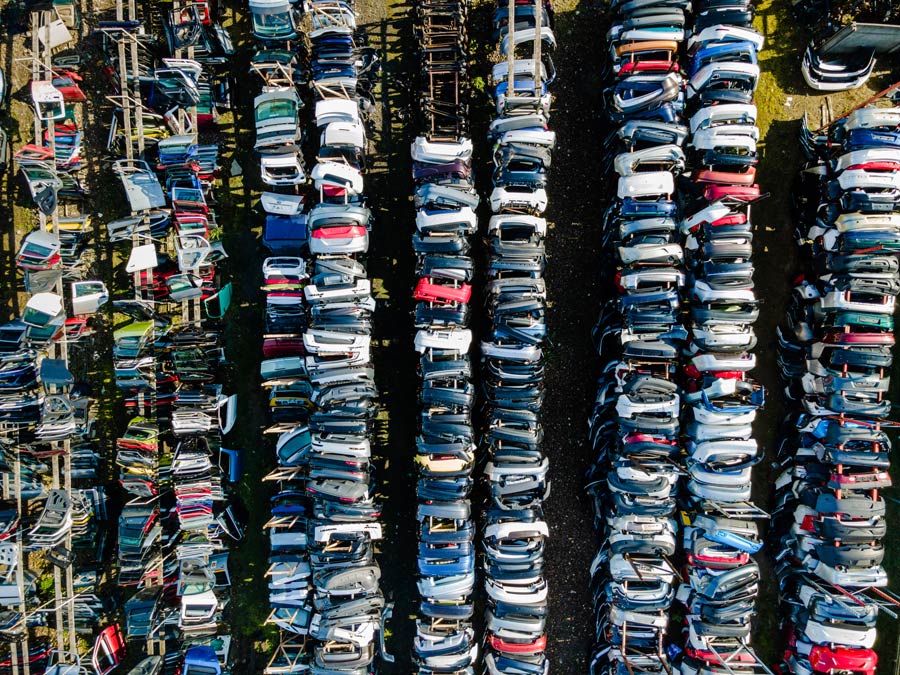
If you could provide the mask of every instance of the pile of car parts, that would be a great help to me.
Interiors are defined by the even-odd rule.
[[[864,3],[841,0],[791,0],[791,11],[798,24],[805,27],[811,36],[801,58],[801,73],[808,86],[819,92],[840,92],[861,87],[868,81],[879,57],[894,54],[900,46],[899,6],[889,0],[872,0]]]
[[[377,395],[370,352],[374,300],[363,259],[368,249],[371,214],[365,203],[363,179],[367,143],[366,113],[372,106],[370,90],[379,59],[357,27],[353,3],[345,0],[312,0],[305,5],[303,16],[292,3],[254,2],[250,4],[258,50],[251,60],[251,71],[262,80],[262,91],[255,99],[256,143],[264,192],[259,203],[265,214],[263,242],[271,256],[264,261],[265,323],[261,376],[268,393],[277,466],[266,478],[279,486],[271,502],[269,570],[270,623],[280,628],[280,642],[265,673],[370,673],[375,664],[385,605],[374,547],[381,538],[380,507],[375,501],[371,458]],[[303,165],[304,120],[300,114],[309,91],[317,136],[315,164],[308,173]]]
[[[900,287],[900,108],[865,107],[815,134],[803,127],[800,140],[806,157],[793,191],[798,241],[806,255],[807,271],[794,288],[785,322],[779,327],[779,362],[794,409],[786,421],[777,459],[784,470],[777,480],[775,533],[779,538],[778,574],[789,641],[783,668],[790,673],[828,673],[840,670],[874,674],[877,662],[874,646],[879,603],[897,599],[884,588],[889,583],[884,569],[885,501],[881,491],[892,484],[889,474],[891,442],[885,432],[892,405],[888,397],[895,339],[893,314]]]
[[[125,503],[120,511],[115,581],[124,591],[125,636],[131,650],[155,655],[137,665],[140,672],[188,666],[190,649],[210,650],[209,673],[228,665],[231,637],[220,629],[229,595],[228,547],[243,534],[234,514],[228,486],[240,479],[241,453],[224,447],[223,438],[235,424],[236,396],[224,393],[223,319],[233,293],[216,264],[226,257],[217,220],[215,192],[219,176],[219,146],[213,141],[219,112],[230,108],[228,68],[232,48],[226,31],[217,23],[220,11],[216,2],[175,3],[164,18],[167,41],[147,31],[133,10],[118,2],[115,18],[102,17],[95,34],[102,46],[113,102],[107,149],[118,157],[111,168],[125,195],[126,215],[106,223],[109,243],[121,249],[125,272],[133,281],[133,294],[113,299],[113,354],[116,387],[120,390],[130,421],[116,443],[116,464]]]
[[[749,647],[750,621],[754,614],[759,572],[749,556],[761,547],[755,519],[766,516],[750,501],[750,469],[759,459],[751,425],[764,399],[762,388],[749,377],[756,340],[752,325],[759,311],[753,290],[752,239],[748,205],[760,196],[755,176],[757,130],[752,96],[760,72],[755,59],[762,40],[748,25],[753,13],[747,1],[693,3],[676,1],[614,2],[603,107],[614,129],[606,140],[604,160],[615,180],[615,196],[603,217],[602,240],[618,299],[602,309],[593,336],[605,365],[589,427],[597,459],[587,478],[601,544],[591,570],[597,623],[592,672],[668,672],[751,673],[762,665]],[[674,599],[685,604],[684,650],[665,644]],[[671,562],[683,542],[688,564],[683,575]],[[679,521],[686,525],[679,541]]]
[[[676,596],[686,609],[684,653],[678,662],[682,675],[752,673],[767,669],[750,647],[751,622],[756,613],[760,571],[752,556],[763,547],[757,522],[769,517],[751,501],[752,468],[763,458],[752,429],[757,412],[765,402],[765,389],[752,378],[757,340],[753,325],[760,313],[754,285],[752,204],[761,197],[756,179],[758,129],[753,98],[760,72],[756,57],[764,38],[751,27],[752,12],[746,3],[695,2],[694,26],[687,39],[687,96],[689,137],[685,146],[689,175],[685,173],[681,224],[688,275],[685,287],[690,312],[682,383],[683,419],[687,473],[682,498],[683,544],[689,566]]]
[[[63,4],[49,3],[30,12],[30,57],[15,64],[30,69],[30,86],[23,88],[33,107],[33,139],[16,150],[14,160],[31,212],[9,225],[9,237],[18,244],[14,266],[22,276],[8,280],[13,307],[23,306],[20,316],[0,327],[0,577],[0,672],[39,672],[49,665],[62,664],[82,674],[79,638],[108,647],[114,663],[123,656],[117,628],[111,625],[106,642],[98,627],[109,618],[110,604],[96,595],[106,552],[107,497],[102,482],[102,458],[95,425],[96,402],[86,381],[95,348],[96,312],[109,298],[102,282],[89,278],[95,258],[88,250],[94,230],[88,192],[83,183],[83,92],[81,88],[80,23],[77,13],[64,11]],[[7,149],[4,135],[1,158],[5,168]]]
[[[839,22],[847,20],[848,14],[835,21],[827,14],[826,24],[820,35],[813,38],[805,50],[801,64],[801,71],[806,82],[814,90],[828,92],[843,91],[860,87],[866,83],[874,70],[877,57],[895,55],[900,48],[900,25],[887,19],[890,10],[885,10],[878,19],[882,23],[864,23],[853,21],[839,26]],[[871,13],[873,8],[870,2],[867,8]]]
[[[587,492],[592,501],[600,547],[590,568],[596,625],[591,673],[610,675],[625,670],[646,673],[672,672],[665,641],[678,573],[669,560],[678,548],[675,514],[679,480],[684,470],[681,442],[679,368],[687,333],[681,321],[685,278],[685,260],[675,180],[687,168],[683,147],[689,133],[684,121],[686,86],[677,57],[686,35],[686,2],[655,2],[649,3],[613,2],[612,24],[606,35],[611,46],[603,93],[604,113],[611,126],[603,159],[615,193],[603,216],[601,233],[604,281],[615,286],[618,296],[601,308],[593,338],[604,365],[588,432],[597,457],[587,476]]]
[[[419,604],[412,661],[420,674],[473,673],[477,665],[478,642],[473,626],[475,575],[475,533],[470,496],[476,447],[472,416],[475,398],[470,351],[472,335],[469,325],[474,262],[470,254],[470,237],[477,232],[476,210],[478,203],[472,168],[473,143],[468,134],[468,101],[469,97],[467,3],[459,0],[424,0],[416,4],[416,30],[421,75],[419,99],[420,133],[410,147],[416,212],[412,241],[416,262],[415,348],[419,354],[419,416],[416,443],[418,556],[417,560]]]
[[[493,67],[491,81],[496,114],[489,127],[489,139],[493,146],[493,189],[490,196],[491,217],[485,234],[488,253],[485,305],[489,322],[481,342],[481,372],[484,401],[481,442],[488,495],[482,544],[484,581],[486,594],[484,666],[491,674],[547,673],[550,665],[545,653],[548,585],[544,573],[544,547],[549,531],[541,509],[550,489],[548,458],[544,455],[541,411],[544,395],[546,327],[545,242],[548,226],[543,214],[547,206],[547,185],[556,133],[548,128],[554,70],[550,54],[556,46],[551,3],[498,0],[494,8],[493,33],[503,61]]]
[[[813,41],[806,48],[801,63],[801,72],[807,84],[815,90],[825,92],[845,91],[863,86],[872,74],[876,61],[874,49],[860,50],[851,55],[840,55],[828,54],[821,42]]]

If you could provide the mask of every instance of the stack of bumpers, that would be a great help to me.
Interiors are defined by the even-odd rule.
[[[751,428],[758,410],[764,403],[765,389],[752,378],[757,340],[753,325],[760,313],[754,287],[752,203],[761,196],[756,177],[758,131],[753,97],[759,75],[757,56],[764,39],[750,27],[752,14],[745,3],[695,2],[695,22],[687,41],[687,99],[690,137],[685,146],[690,176],[683,189],[684,209],[681,224],[689,273],[686,289],[690,310],[683,397],[683,429],[687,452],[685,489],[682,494],[684,523],[683,542],[688,562],[685,579],[676,596],[685,605],[684,652],[677,663],[683,675],[753,673],[760,665],[749,644],[752,619],[755,615],[760,571],[752,557],[762,546],[757,519],[768,517],[751,502],[751,470],[762,458]]]
[[[491,78],[496,115],[489,126],[489,140],[493,146],[493,188],[489,199],[492,214],[486,230],[488,260],[485,300],[488,322],[481,344],[481,372],[484,403],[480,443],[484,454],[488,501],[483,523],[482,556],[486,601],[484,666],[490,674],[547,673],[550,665],[545,653],[548,585],[544,575],[544,551],[548,530],[541,507],[549,493],[548,458],[544,455],[541,410],[544,397],[546,322],[545,255],[547,184],[556,134],[548,128],[552,98],[548,88],[555,75],[551,55],[556,45],[550,3],[516,3],[511,26],[507,1],[496,2],[493,19],[493,37],[504,60],[493,68]],[[538,60],[534,41],[538,40],[541,54]]]
[[[684,393],[678,381],[688,332],[682,324],[686,278],[684,240],[680,225],[680,196],[675,183],[686,167],[684,146],[689,132],[684,120],[687,84],[680,71],[677,55],[685,39],[688,2],[661,0],[657,2],[613,2],[614,19],[607,35],[610,45],[603,97],[604,111],[612,130],[605,141],[604,163],[615,191],[600,223],[605,279],[617,295],[602,308],[594,331],[595,344],[604,364],[589,428],[590,440],[598,456],[587,475],[587,491],[592,501],[600,545],[591,569],[596,625],[591,671],[596,675],[636,674],[659,675],[672,671],[666,638],[678,574],[670,559],[678,548],[676,514],[679,480],[684,471],[680,415]]]
[[[312,584],[307,533],[311,508],[305,492],[308,457],[314,441],[307,422],[313,409],[312,386],[307,375],[304,332],[309,326],[303,288],[309,283],[305,197],[295,193],[295,185],[302,185],[308,180],[302,160],[303,122],[299,113],[303,105],[300,95],[306,76],[299,64],[299,46],[292,43],[298,36],[300,12],[288,2],[272,7],[249,3],[257,49],[251,60],[251,73],[259,76],[262,87],[254,102],[256,129],[255,148],[259,154],[261,182],[277,190],[262,193],[260,205],[265,214],[263,242],[271,256],[265,259],[262,266],[265,317],[261,371],[262,386],[267,390],[272,427],[268,430],[276,435],[275,453],[278,469],[267,478],[278,481],[279,490],[270,502],[271,517],[267,524],[270,545],[269,566],[267,573],[271,611],[267,621],[281,629],[280,643],[265,673],[308,673],[310,660],[307,639],[311,617]],[[280,162],[278,172],[271,167]]]
[[[682,540],[689,564],[676,597],[686,606],[685,647],[672,664],[684,673],[726,672],[733,667],[750,673],[758,663],[748,644],[760,572],[749,556],[762,546],[754,518],[766,516],[750,502],[750,470],[760,460],[751,425],[764,401],[764,390],[751,379],[757,301],[753,290],[752,237],[748,206],[760,196],[755,180],[757,131],[752,97],[760,73],[755,57],[763,39],[748,26],[752,13],[747,2],[702,2],[693,4],[693,29],[686,31],[688,3],[663,1],[656,3],[615,3],[618,14],[610,33],[609,87],[605,95],[607,114],[619,128],[610,136],[608,160],[618,177],[616,200],[606,214],[603,237],[607,251],[617,246],[619,309],[602,311],[594,336],[601,356],[620,351],[623,357],[606,367],[590,429],[600,457],[590,476],[598,527],[606,541],[593,566],[598,622],[595,668],[667,670],[664,640],[676,577],[669,558],[678,547],[673,494],[680,475],[686,475],[678,501],[686,525]],[[689,300],[690,316],[683,316],[681,300]],[[682,439],[688,456],[682,466]]]
[[[474,674],[479,645],[472,624],[475,577],[474,525],[471,516],[470,494],[476,446],[472,418],[475,396],[469,352],[472,336],[469,326],[471,286],[474,270],[469,238],[477,232],[476,208],[479,202],[472,172],[472,140],[468,137],[467,4],[458,0],[426,0],[416,5],[416,34],[418,40],[423,104],[419,112],[422,132],[411,145],[416,214],[412,245],[416,259],[415,347],[419,355],[419,421],[416,441],[418,546],[417,587],[420,596],[413,660],[419,674]]]
[[[892,411],[888,395],[895,339],[893,314],[900,287],[900,108],[861,108],[817,135],[804,128],[800,136],[806,158],[794,189],[798,240],[808,255],[809,271],[794,288],[786,319],[779,331],[779,362],[794,409],[786,423],[778,456],[783,472],[777,481],[775,531],[779,538],[778,574],[790,640],[785,655],[785,669],[797,675],[843,670],[872,675],[878,662],[874,647],[878,606],[867,589],[886,587],[888,580],[884,568],[885,504],[881,491],[891,485],[889,473],[891,443],[882,426]]]
[[[267,673],[370,673],[374,665],[384,603],[374,545],[381,537],[380,510],[373,497],[371,448],[376,392],[370,353],[370,339],[374,302],[363,259],[368,249],[371,214],[365,204],[363,177],[367,144],[364,111],[371,107],[370,91],[377,60],[357,28],[352,2],[324,0],[307,3],[311,65],[309,85],[318,136],[317,161],[307,177],[301,158],[301,86],[306,84],[294,38],[274,42],[261,23],[256,36],[264,47],[253,57],[251,69],[263,78],[263,91],[256,99],[257,142],[263,183],[271,189],[261,197],[266,216],[264,242],[272,256],[265,261],[266,317],[262,378],[269,393],[278,468],[268,477],[280,487],[271,504],[269,585],[272,610],[269,621],[281,629],[282,641],[267,668]],[[299,192],[311,180],[314,191]]]

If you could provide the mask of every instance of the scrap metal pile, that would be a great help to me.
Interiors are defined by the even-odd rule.
[[[476,557],[470,495],[477,443],[481,445],[489,497],[481,543],[486,601],[484,667],[491,673],[547,672],[546,637],[547,585],[543,575],[543,545],[548,532],[540,507],[549,490],[547,458],[542,455],[540,411],[543,394],[546,289],[543,278],[547,170],[556,135],[547,128],[553,67],[547,52],[555,46],[550,13],[542,3],[498,3],[494,16],[494,36],[508,60],[492,69],[497,117],[491,124],[489,138],[493,145],[494,168],[487,238],[489,254],[485,302],[490,325],[480,345],[484,403],[480,433],[476,433],[472,419],[476,394],[469,351],[472,339],[469,323],[474,268],[470,236],[478,231],[476,211],[479,201],[472,172],[473,143],[468,134],[468,80],[466,10],[464,2],[421,2],[416,16],[422,76],[422,131],[411,147],[417,214],[413,245],[417,258],[416,346],[420,356],[420,418],[417,442],[420,606],[414,659],[421,673],[469,673],[477,671],[477,642],[473,624]]]
[[[124,592],[125,637],[132,652],[151,654],[138,665],[145,674],[176,666],[218,672],[228,665],[231,637],[221,624],[229,594],[228,547],[242,536],[242,527],[233,514],[227,485],[240,479],[240,453],[223,447],[223,438],[236,422],[236,396],[225,394],[222,322],[233,292],[217,264],[228,256],[221,241],[215,194],[219,177],[219,146],[200,139],[214,136],[219,113],[231,107],[227,74],[232,48],[226,32],[218,25],[219,10],[214,2],[175,4],[164,16],[166,37],[148,32],[134,8],[118,4],[116,19],[100,21],[95,35],[101,41],[112,102],[108,150],[118,157],[112,164],[112,174],[121,182],[127,214],[107,223],[108,242],[120,251],[124,264],[115,272],[132,281],[133,293],[113,300],[113,356],[115,381],[130,421],[115,445],[115,463],[125,503],[120,511],[115,581]]]
[[[758,129],[753,99],[760,72],[756,57],[763,45],[763,37],[750,27],[752,10],[736,2],[729,12],[716,2],[694,4],[694,29],[687,39],[689,135],[686,145],[690,184],[685,186],[680,227],[684,240],[687,275],[685,287],[690,312],[682,384],[687,477],[681,499],[684,550],[688,561],[687,582],[679,587],[676,597],[686,608],[684,656],[677,663],[682,673],[750,673],[768,670],[749,646],[761,572],[753,556],[763,547],[758,524],[769,517],[752,502],[752,468],[763,459],[752,425],[765,400],[765,390],[753,377],[757,339],[753,326],[760,313],[754,285],[752,204],[762,197],[756,179]]]
[[[305,17],[289,2],[251,0],[250,9],[258,48],[251,60],[251,71],[262,79],[262,91],[253,101],[261,179],[266,188],[259,203],[266,214],[262,241],[271,256],[264,261],[265,323],[261,377],[267,391],[278,467],[265,478],[279,486],[271,502],[269,572],[270,622],[280,628],[280,640],[266,673],[369,673],[373,667],[385,604],[379,582],[381,574],[375,558],[375,543],[381,539],[380,507],[375,500],[371,460],[376,391],[370,351],[374,299],[364,263],[372,217],[366,205],[363,177],[367,144],[366,113],[372,106],[370,91],[378,60],[358,28],[352,1],[314,0],[305,5]],[[312,171],[306,172],[304,157],[306,99],[310,99],[317,138],[309,140],[316,153]]]
[[[811,36],[801,59],[801,72],[806,83],[812,89],[822,92],[838,92],[861,87],[868,81],[881,57],[895,54],[900,44],[900,6],[892,0],[791,0],[791,11],[798,24],[806,28]]]
[[[220,287],[214,263],[226,256],[214,233],[213,191],[218,147],[198,145],[199,126],[212,124],[218,107],[229,106],[221,74],[231,48],[224,31],[194,59],[194,41],[215,27],[215,6],[205,2],[171,10],[167,23],[181,37],[186,23],[197,27],[170,44],[171,53],[145,32],[132,6],[127,20],[120,2],[115,20],[102,20],[96,33],[84,38],[74,3],[60,2],[32,13],[33,84],[36,141],[18,148],[14,158],[37,208],[37,228],[24,236],[16,258],[30,296],[21,319],[4,330],[9,376],[19,369],[8,391],[18,398],[8,417],[18,457],[3,466],[14,473],[3,485],[14,496],[24,518],[7,532],[9,582],[22,573],[18,593],[3,602],[21,607],[19,618],[5,617],[22,653],[9,664],[15,672],[45,665],[35,658],[27,658],[29,628],[46,623],[46,615],[56,615],[57,643],[46,672],[84,674],[79,636],[97,634],[90,663],[95,673],[104,675],[122,663],[127,642],[134,656],[149,648],[158,653],[141,662],[142,673],[153,675],[167,663],[175,668],[191,645],[210,652],[206,672],[220,672],[228,657],[229,636],[217,634],[228,580],[228,541],[241,537],[240,525],[232,518],[221,476],[221,437],[234,422],[235,402],[216,382],[223,357],[217,323],[227,307],[231,286]],[[89,196],[80,179],[83,168],[82,66],[87,39],[101,46],[114,102],[108,150],[123,157],[111,164],[124,189],[129,215],[106,223],[108,241],[94,239]],[[88,387],[75,382],[68,362],[86,365],[106,359],[92,333],[112,320],[114,383],[133,419],[112,453],[103,452],[94,439],[98,429]],[[125,270],[133,274],[134,296],[113,298],[103,282],[87,275],[101,275],[100,256],[87,251],[98,251],[108,244],[131,243]],[[24,568],[20,550],[42,550],[53,565],[53,602],[28,610],[37,578]],[[115,556],[106,551],[104,475],[117,466],[125,503],[119,514]],[[117,608],[98,584],[108,575],[124,591],[125,632],[109,622]],[[46,499],[37,521],[21,510],[23,500]],[[33,367],[22,369],[21,354],[33,354]],[[32,452],[39,442],[53,443],[44,452]],[[79,35],[79,50],[69,49]]]
[[[893,314],[900,287],[900,248],[900,108],[865,107],[815,133],[804,124],[800,140],[806,159],[794,187],[796,234],[808,268],[793,290],[787,315],[779,330],[779,363],[792,409],[785,423],[777,458],[783,470],[777,481],[774,534],[780,547],[777,570],[783,602],[784,624],[790,635],[783,670],[796,674],[825,673],[843,670],[872,675],[879,661],[874,650],[879,605],[895,598],[888,592],[882,539],[887,535],[883,490],[893,484],[888,473],[892,443],[886,433],[892,404],[888,397],[895,339]]]
[[[551,0],[498,0],[489,4],[492,53],[500,56],[485,79],[492,107],[485,140],[469,136],[473,86],[469,0],[416,0],[412,10],[418,62],[415,137],[409,148],[412,179],[416,377],[414,447],[384,447],[372,355],[376,302],[367,265],[373,221],[365,181],[371,130],[379,120],[374,92],[381,63],[359,22],[354,0],[254,0],[228,13],[216,0],[118,1],[83,28],[74,0],[48,0],[30,6],[30,56],[9,60],[32,77],[15,95],[30,101],[34,136],[11,153],[21,193],[8,234],[16,284],[5,296],[13,317],[0,332],[0,675],[106,675],[126,663],[132,675],[230,675],[253,662],[235,659],[229,622],[254,640],[239,653],[272,646],[264,675],[373,675],[395,659],[385,650],[386,600],[377,559],[383,530],[374,466],[382,460],[416,467],[416,574],[398,591],[417,591],[411,666],[419,675],[548,675],[549,582],[545,567],[550,482],[542,413],[548,357],[548,184],[557,135],[550,127],[556,39]],[[771,517],[754,504],[754,467],[764,459],[753,427],[767,394],[754,377],[759,312],[753,257],[760,133],[754,100],[764,39],[752,26],[753,0],[610,0],[603,66],[597,154],[606,208],[596,216],[605,299],[592,334],[602,365],[588,430],[594,458],[585,478],[599,547],[591,566],[591,675],[773,675],[750,646],[760,584],[761,521],[768,521],[786,645],[781,675],[876,675],[876,620],[900,601],[889,589],[884,564],[893,405],[889,399],[900,266],[900,109],[882,100],[799,137],[805,160],[793,191],[796,234],[805,262],[778,333],[778,359],[789,407],[776,453],[775,510]],[[246,385],[253,373],[231,371],[225,329],[232,293],[218,198],[225,195],[223,137],[243,123],[232,102],[236,50],[224,25],[240,26],[249,17],[254,168],[238,183],[260,218],[262,301],[250,331],[262,332],[259,374],[269,422],[252,465],[267,466],[243,485],[267,519],[263,569],[249,557],[242,570],[265,577],[268,611],[265,628],[225,610],[234,593],[228,555],[245,534],[236,497],[246,456],[228,446],[239,408],[231,388]],[[829,38],[848,60],[831,62],[809,47],[803,69],[811,87],[836,90],[863,84],[888,43],[867,47],[853,27]],[[107,157],[85,157],[86,124],[104,122]],[[482,143],[491,192],[482,205],[474,176]],[[845,5],[794,0],[798,16]],[[869,0],[855,8],[890,15],[894,4]],[[98,226],[88,183],[110,211]],[[0,128],[0,171],[7,169],[9,136]],[[86,56],[95,50],[104,67],[88,77]],[[0,68],[0,109],[12,85]],[[236,151],[229,180],[245,172]]]
[[[601,544],[591,569],[596,617],[594,672],[751,673],[762,666],[749,645],[760,571],[750,556],[762,547],[755,518],[766,517],[750,500],[751,468],[761,459],[751,426],[765,393],[751,376],[758,304],[753,284],[751,203],[761,195],[755,179],[757,129],[753,95],[760,72],[756,60],[763,39],[749,27],[753,12],[748,2],[614,2],[603,109],[613,129],[605,141],[603,160],[611,178],[615,173],[615,194],[601,221],[603,249],[609,270],[605,280],[619,297],[602,308],[593,336],[604,363],[589,433],[598,457],[587,478]],[[683,650],[669,645],[670,617],[675,599],[684,605]],[[683,572],[674,563],[683,554],[688,560]]]
[[[107,553],[107,495],[101,482],[103,458],[97,436],[95,395],[87,383],[98,323],[95,315],[109,297],[103,282],[94,279],[96,257],[92,252],[93,216],[85,183],[82,104],[87,98],[80,85],[80,18],[73,8],[49,6],[30,13],[30,57],[17,67],[30,66],[30,84],[24,90],[33,112],[33,139],[15,150],[13,161],[30,198],[28,215],[17,223],[21,240],[10,224],[10,237],[19,244],[14,258],[16,278],[8,280],[11,295],[24,291],[12,306],[22,309],[18,317],[0,327],[0,575],[0,641],[10,648],[0,652],[0,671],[22,668],[24,672],[80,663],[79,636],[94,644],[93,660],[102,668],[121,659],[121,640],[116,626],[102,627],[109,619],[110,603],[98,595],[102,569],[98,563]],[[50,597],[40,595],[49,580]]]

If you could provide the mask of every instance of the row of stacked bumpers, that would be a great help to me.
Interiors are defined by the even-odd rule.
[[[596,458],[585,479],[600,545],[590,569],[595,621],[591,672],[610,674],[623,672],[662,673],[671,670],[666,638],[678,574],[670,561],[678,549],[676,514],[680,475],[683,471],[680,416],[681,392],[678,382],[682,351],[687,335],[681,319],[685,276],[684,238],[679,227],[680,205],[674,182],[686,165],[683,148],[688,133],[684,124],[685,84],[676,61],[688,18],[685,3],[655,3],[645,12],[629,3],[614,3],[609,32],[610,58],[605,71],[604,112],[611,131],[604,141],[602,159],[610,188],[610,202],[601,219],[602,281],[615,295],[601,310],[592,335],[603,365],[588,433]]]
[[[544,399],[547,289],[545,284],[547,222],[543,215],[548,205],[547,188],[556,136],[549,126],[552,95],[548,90],[555,76],[551,55],[556,46],[552,7],[546,2],[518,3],[510,10],[507,1],[494,5],[493,33],[502,61],[493,67],[490,79],[495,110],[488,133],[493,163],[490,216],[485,233],[487,265],[483,300],[488,320],[480,345],[483,404],[480,440],[487,490],[481,547],[485,597],[485,669],[490,674],[547,673],[551,667],[546,654],[547,641],[548,585],[544,572],[545,542],[549,532],[543,513],[543,501],[549,494],[549,462],[543,448],[542,406]]]
[[[363,181],[367,143],[365,112],[371,107],[370,88],[377,61],[357,26],[352,1],[311,1],[302,8],[284,3],[285,13],[259,10],[260,3],[250,2],[258,48],[251,60],[251,71],[261,79],[262,89],[255,99],[256,144],[264,187],[259,204],[265,215],[262,240],[270,256],[263,263],[265,323],[261,377],[268,396],[277,467],[266,478],[279,488],[271,500],[269,569],[267,573],[271,611],[267,622],[278,627],[281,640],[267,667],[266,673],[370,673],[375,668],[384,604],[374,546],[381,539],[380,508],[374,497],[372,450],[377,395],[370,351],[374,300],[364,261],[368,250],[371,214],[366,205]],[[307,126],[313,125],[317,136],[304,146]],[[307,172],[305,149],[316,158]],[[312,125],[303,112],[307,105],[313,111]]]
[[[688,563],[686,581],[676,595],[686,608],[685,653],[678,664],[682,673],[754,673],[762,667],[750,644],[761,572],[753,556],[763,547],[758,523],[769,517],[752,502],[752,468],[763,459],[752,425],[765,400],[765,390],[753,377],[757,339],[753,326],[760,312],[754,284],[752,204],[761,197],[756,178],[758,129],[753,98],[759,77],[758,54],[764,39],[750,26],[752,15],[738,2],[730,14],[714,3],[701,3],[687,46],[689,115],[689,138],[685,147],[689,171],[681,230],[685,236],[689,338],[683,392],[687,458],[687,477],[683,503],[683,543]],[[704,11],[715,7],[721,14],[704,15]]]
[[[800,140],[806,157],[793,191],[798,243],[803,247],[807,272],[798,280],[789,303],[787,316],[779,329],[779,364],[793,409],[784,427],[777,458],[783,470],[777,481],[775,531],[783,551],[776,567],[786,614],[784,623],[790,635],[784,667],[792,673],[875,672],[879,590],[889,583],[884,568],[885,505],[882,490],[892,485],[889,473],[891,441],[885,432],[892,405],[888,397],[894,343],[893,316],[900,285],[896,244],[900,220],[900,156],[897,143],[900,109],[866,106],[815,134],[804,128]]]
[[[473,143],[468,134],[468,4],[457,0],[428,0],[417,3],[415,14],[423,105],[417,112],[420,132],[410,147],[416,212],[412,246],[416,260],[415,309],[415,348],[419,355],[419,409],[415,459],[418,476],[416,487],[418,547],[416,587],[419,595],[413,665],[422,674],[475,673],[479,646],[473,625],[476,545],[471,499],[476,443],[473,415],[475,392],[470,351],[473,336],[469,327],[474,261],[470,253],[472,235],[477,234],[477,197],[472,166]]]
[[[233,292],[219,265],[226,258],[216,206],[220,148],[216,139],[218,114],[231,108],[228,66],[233,50],[227,33],[218,22],[221,11],[214,2],[173,7],[164,14],[165,35],[147,34],[138,16],[99,22],[95,35],[100,39],[112,99],[127,102],[109,111],[114,120],[107,147],[117,158],[111,166],[125,194],[126,215],[106,223],[108,239],[122,254],[124,272],[133,282],[133,291],[113,300],[113,352],[115,380],[130,420],[116,443],[117,479],[126,499],[119,516],[116,584],[126,591],[124,636],[130,648],[165,656],[149,656],[137,666],[141,672],[156,673],[160,668],[220,672],[228,667],[231,639],[223,622],[230,592],[229,547],[242,537],[242,526],[232,509],[230,485],[241,479],[241,452],[225,448],[224,438],[236,423],[237,400],[225,391],[224,321]]]
[[[760,460],[751,425],[765,395],[749,374],[755,363],[753,323],[758,313],[752,278],[752,231],[748,207],[760,194],[755,179],[757,129],[752,99],[759,73],[755,55],[763,40],[748,26],[752,13],[748,3],[618,2],[613,11],[603,108],[613,129],[605,140],[602,159],[616,190],[602,220],[601,242],[609,264],[606,279],[618,297],[602,309],[593,336],[604,366],[589,427],[597,458],[586,479],[601,545],[591,569],[596,618],[593,672],[667,672],[674,667],[685,673],[751,670],[758,663],[748,644],[760,572],[750,556],[761,548],[756,519],[765,515],[750,502],[750,470]],[[668,645],[669,616],[675,599],[685,605],[684,650]],[[683,573],[672,561],[683,552],[688,558]]]

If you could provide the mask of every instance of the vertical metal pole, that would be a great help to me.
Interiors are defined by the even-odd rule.
[[[515,51],[515,0],[508,0],[508,33],[507,37],[508,57],[508,84],[506,94],[507,98],[515,95],[515,82],[514,73]]]
[[[17,562],[18,567],[17,574],[18,593],[21,601],[20,608],[23,618],[27,616],[27,605],[25,597],[24,580],[25,565],[23,551],[24,542],[22,528],[18,527],[16,534]],[[17,503],[17,512],[21,515],[23,511],[23,502],[21,488],[21,464],[17,448],[15,464],[15,491]],[[25,639],[20,643],[22,658],[22,668],[24,675],[30,675],[29,649],[27,637],[28,633],[26,625],[25,632]]]
[[[134,156],[132,140],[131,97],[126,68],[127,57],[125,41],[126,33],[115,33],[118,53],[118,64],[122,113],[125,141],[125,154],[127,159],[131,160]],[[124,11],[122,2],[119,0],[116,5],[116,14],[118,22],[124,21]]]
[[[542,89],[542,69],[541,64],[542,32],[543,0],[534,0],[535,12],[535,33],[533,47],[534,74],[533,76],[534,96],[540,100]]]
[[[136,84],[135,90],[137,95],[134,97],[135,105],[134,119],[137,131],[138,154],[143,157],[145,146],[143,129],[142,108],[142,101],[140,91],[140,85]],[[140,71],[139,62],[139,42],[138,35],[134,34],[130,34],[131,42],[131,69],[134,82],[139,82],[139,75]],[[129,20],[138,21],[137,9],[135,0],[129,0]],[[130,86],[127,87],[130,96]]]
[[[39,30],[39,12],[32,12],[31,16],[32,38],[32,82],[40,79],[40,73],[39,64],[41,49],[40,51]],[[35,143],[40,143],[42,127],[41,122],[35,108],[34,123],[34,133]]]
[[[56,626],[57,648],[62,652],[66,651],[65,638],[67,626],[63,612],[66,596],[63,586],[62,571],[54,564],[53,571],[55,604],[54,609]],[[44,11],[39,14],[39,30],[45,30],[44,52],[40,58],[36,68],[42,72],[42,78],[52,78],[50,67],[52,60],[51,33],[52,14],[48,11]],[[71,487],[68,474],[60,472],[60,456],[54,453],[52,460],[52,489],[64,489],[71,503]],[[50,358],[60,358],[68,366],[67,351],[64,332],[63,339],[58,343],[52,343],[50,350]],[[55,120],[51,119],[47,121],[46,133],[48,137],[51,153],[55,165],[56,150],[55,131]],[[59,237],[59,205],[51,213],[51,228],[54,236]],[[55,287],[55,293],[64,299],[64,293],[61,268]],[[61,443],[63,453],[67,454],[70,449],[69,441],[65,440]],[[71,546],[71,531],[66,535],[66,544]],[[74,634],[74,626],[68,626],[68,633]]]

